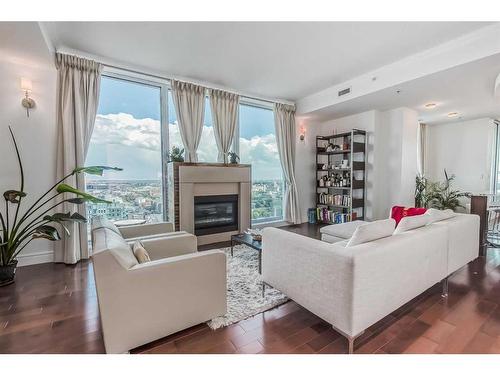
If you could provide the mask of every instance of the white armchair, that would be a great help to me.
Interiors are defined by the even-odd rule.
[[[135,228],[126,232],[134,238],[140,237],[151,258],[150,262],[139,264],[135,258],[129,243],[122,236],[122,227],[118,233],[107,227],[93,225],[92,233],[94,252],[93,258],[95,277],[105,345],[106,353],[122,353],[139,346],[211,319],[226,313],[226,255],[219,251],[210,251],[198,252],[196,237],[185,232],[175,232],[160,236],[156,233],[149,237]]]

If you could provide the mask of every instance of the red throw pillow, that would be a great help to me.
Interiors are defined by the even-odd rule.
[[[401,206],[393,206],[391,212],[391,218],[393,218],[396,222],[396,226],[397,226],[403,217],[410,216],[415,216],[424,214],[427,210],[426,208],[405,207]]]

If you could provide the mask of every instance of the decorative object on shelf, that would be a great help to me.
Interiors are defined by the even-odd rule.
[[[329,167],[328,164],[323,164],[322,166],[322,170],[328,170]]]
[[[24,171],[17,143],[12,130],[9,125],[9,130],[13,141],[20,172],[20,186],[18,190],[8,190],[3,193],[5,201],[5,211],[0,213],[1,232],[0,237],[0,286],[11,284],[14,280],[17,263],[16,258],[25,247],[32,241],[38,239],[46,239],[52,241],[60,240],[59,230],[65,230],[69,236],[69,231],[65,226],[65,222],[73,222],[82,223],[86,222],[86,218],[77,213],[50,213],[61,204],[67,202],[75,204],[82,204],[86,202],[101,203],[112,203],[80,191],[63,182],[70,177],[82,173],[102,176],[104,170],[123,170],[119,168],[100,166],[78,167],[60,180],[42,195],[29,207],[20,214],[21,203],[27,194],[24,190]],[[76,196],[62,200],[55,204],[53,200],[66,193],[72,194]],[[57,226],[48,224],[57,224]]]
[[[25,96],[24,98],[23,98],[21,103],[24,108],[26,108],[27,117],[29,117],[29,111],[34,108],[36,104],[34,100],[30,97],[30,94],[32,90],[32,84],[31,80],[25,78],[21,78],[21,88],[23,92],[24,90]]]
[[[349,160],[347,159],[343,159],[341,163],[341,168],[344,169],[348,169],[349,167]]]
[[[235,152],[231,151],[228,153],[230,164],[238,164],[240,159],[238,155]]]
[[[168,162],[184,162],[184,158],[183,153],[184,155],[184,149],[179,148],[181,147],[173,146],[171,150],[168,155]]]
[[[459,207],[465,208],[460,202],[460,198],[465,197],[470,197],[472,194],[451,189],[451,185],[455,177],[455,175],[448,176],[446,169],[444,169],[445,181],[443,182],[428,182],[426,189],[426,199],[428,203],[428,207],[434,208],[442,210],[446,209],[450,209],[454,211]]]
[[[250,228],[246,230],[245,233],[250,235],[251,236],[253,240],[257,241],[261,241],[262,239],[262,230],[258,229],[250,229]]]
[[[331,152],[336,151],[340,149],[340,146],[332,143],[329,143],[325,150],[327,152]]]

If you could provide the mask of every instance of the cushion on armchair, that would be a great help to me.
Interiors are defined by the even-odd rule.
[[[148,253],[140,240],[138,240],[134,242],[133,247],[133,252],[139,264],[145,263],[151,261],[150,257]]]

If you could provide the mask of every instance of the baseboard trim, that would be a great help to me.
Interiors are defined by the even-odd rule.
[[[49,263],[54,261],[54,255],[53,251],[43,251],[45,252],[31,253],[33,254],[20,255],[17,257],[18,263],[18,267],[26,266],[30,265],[46,263]]]

